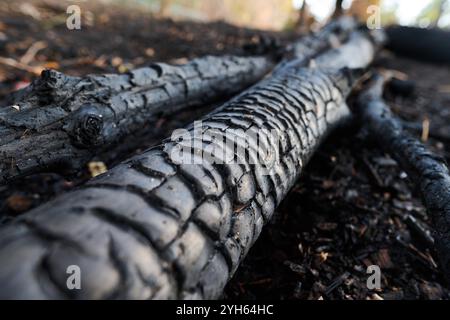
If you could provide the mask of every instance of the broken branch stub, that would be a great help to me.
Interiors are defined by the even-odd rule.
[[[334,127],[349,117],[350,113],[345,101],[355,82],[355,72],[344,66],[357,59],[363,69],[373,58],[375,47],[367,56],[348,56],[344,59],[337,59],[334,66],[327,58],[327,68],[286,67],[203,118],[201,126],[192,125],[183,134],[126,161],[77,190],[67,193],[24,215],[0,230],[0,298],[159,299],[208,299],[220,297],[224,287],[258,237],[263,227],[272,217],[276,208],[287,194],[318,146]],[[66,286],[68,265],[80,266],[82,278],[82,289],[70,291]],[[335,57],[339,51],[346,56],[346,46],[364,46],[368,36],[355,37],[341,48],[325,53],[325,57]],[[278,144],[266,143],[269,133],[277,138]],[[178,150],[185,150],[186,161],[179,161]],[[278,160],[267,165],[265,160],[279,154]],[[259,144],[255,139],[253,133],[261,134]],[[220,154],[231,154],[231,158],[221,159]],[[223,137],[234,144],[219,143]],[[257,157],[263,148],[265,157]]]

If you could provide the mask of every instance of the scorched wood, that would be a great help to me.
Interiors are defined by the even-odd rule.
[[[184,66],[175,66],[159,63],[146,68],[138,69],[122,75],[94,75],[81,78],[68,76],[56,71],[47,70],[28,88],[21,92],[14,103],[0,109],[0,184],[12,178],[36,172],[68,167],[78,169],[99,151],[119,142],[121,138],[141,128],[153,118],[191,106],[206,104],[238,92],[256,82],[272,69],[274,62],[266,57],[214,57],[210,56],[194,60]]]
[[[442,267],[448,279],[450,279],[450,179],[449,170],[444,159],[431,152],[418,140],[410,136],[403,128],[402,121],[393,115],[389,107],[384,101],[382,97],[385,79],[380,75],[376,75],[369,86],[359,97],[356,111],[365,130],[369,133],[369,137],[375,141],[395,158],[399,164],[408,174],[421,193],[424,203],[432,219],[435,231],[435,242],[436,250],[440,258]]]
[[[265,56],[245,57],[228,56],[222,57],[207,57],[196,59],[183,66],[175,66],[159,63],[121,75],[93,75],[81,78],[68,76],[55,71],[48,70],[28,88],[15,94],[14,101],[8,106],[0,108],[0,184],[19,177],[42,171],[70,172],[81,168],[95,155],[119,143],[123,137],[135,132],[159,116],[197,105],[202,105],[231,96],[242,91],[262,78],[274,67],[275,60],[270,54]],[[296,61],[304,63],[340,39],[345,39],[355,27],[354,19],[343,18],[329,24],[321,32],[303,38],[289,47],[284,55],[284,61]]]
[[[359,73],[344,67],[350,64],[362,68],[372,61],[375,47],[366,33],[357,33],[343,46],[323,54],[317,61],[326,61],[326,68],[305,68],[297,65],[286,67],[203,118],[200,126],[194,125],[185,130],[186,135],[174,137],[121,164],[76,190],[62,195],[22,216],[0,230],[0,298],[145,299],[210,299],[219,297],[224,287],[258,237],[263,227],[272,217],[277,207],[289,191],[318,146],[337,124],[347,119],[350,113],[345,101]],[[74,265],[81,269],[82,290],[69,290],[66,285],[68,267]],[[278,138],[279,144],[263,143],[266,157],[258,158],[260,149],[253,139],[254,132],[264,135],[270,132]],[[175,155],[188,145],[192,146],[188,151],[191,161],[180,161]],[[231,152],[232,157],[221,163],[215,161],[222,152]],[[220,144],[217,135],[236,141],[236,145]],[[348,56],[349,46],[360,48],[358,56]],[[265,161],[276,154],[280,155],[276,162]],[[199,132],[203,139],[195,140]]]

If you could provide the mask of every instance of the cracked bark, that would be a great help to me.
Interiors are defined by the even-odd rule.
[[[432,219],[435,231],[435,242],[436,250],[439,256],[442,268],[447,278],[450,279],[450,179],[449,170],[444,159],[431,152],[418,140],[410,136],[403,127],[402,121],[393,115],[389,107],[383,100],[382,96],[385,79],[381,75],[376,75],[368,87],[359,97],[356,110],[364,129],[368,132],[370,138],[377,142],[385,150],[391,154],[408,174],[420,192],[425,206]]]
[[[146,123],[164,114],[168,114],[192,106],[205,104],[236,93],[260,79],[272,69],[274,61],[266,57],[230,57],[208,57],[197,59],[183,66],[172,66],[160,63],[121,75],[111,75],[89,76],[82,78],[67,76],[55,71],[46,71],[27,89],[19,93],[17,100],[13,103],[16,107],[8,106],[0,109],[0,183],[12,178],[37,171],[55,169],[68,166],[76,169],[83,165],[94,155],[101,150],[118,143],[121,138],[139,129]]]
[[[265,76],[275,65],[275,60],[268,56],[241,57],[227,56],[223,57],[206,57],[194,60],[183,66],[175,66],[159,63],[121,75],[93,75],[81,78],[68,76],[55,71],[46,71],[32,85],[16,94],[10,106],[0,108],[0,184],[16,178],[43,171],[73,171],[83,166],[95,155],[119,143],[123,137],[136,131],[162,114],[171,114],[176,111],[197,105],[207,104],[240,92]],[[308,36],[295,43],[286,50],[285,61],[299,61],[303,63],[327,48],[338,39],[346,38],[351,30],[356,27],[353,19],[343,18],[330,24],[317,34]]]
[[[189,126],[182,139],[177,135],[121,164],[76,190],[65,194],[44,205],[33,210],[0,230],[0,298],[10,298],[149,299],[212,299],[220,296],[224,287],[252,246],[280,203],[289,191],[318,146],[334,127],[349,117],[350,113],[345,101],[361,71],[346,68],[348,64],[364,69],[373,59],[375,47],[366,33],[355,33],[344,46],[324,53],[317,59],[316,68],[306,68],[296,64],[284,68],[203,118],[201,127]],[[268,157],[260,158],[251,132],[264,133],[270,129],[279,139],[279,144],[263,143]],[[82,271],[82,290],[70,291],[64,289],[67,277],[66,270],[69,265],[78,265]],[[177,151],[187,146],[193,147],[185,154],[200,161],[190,165],[176,160]],[[245,148],[244,155],[228,145],[218,143],[217,135],[231,139]],[[231,161],[221,164],[217,162],[225,151],[231,152]],[[260,160],[270,158],[278,153],[281,157],[271,166]],[[361,54],[348,56],[352,46]],[[199,132],[203,134],[203,139],[197,141]]]

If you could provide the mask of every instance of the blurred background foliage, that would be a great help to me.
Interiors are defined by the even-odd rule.
[[[399,23],[405,25],[417,25],[423,27],[433,27],[438,26],[444,28],[450,27],[450,0],[130,0],[109,0],[129,4],[134,2],[144,6],[151,10],[153,14],[178,19],[187,19],[201,21],[223,20],[237,25],[265,29],[279,30],[296,28],[301,23],[306,24],[310,27],[324,22],[332,16],[341,11],[356,15],[362,20],[367,19],[367,8],[372,5],[379,5],[381,12],[381,20],[383,24]]]

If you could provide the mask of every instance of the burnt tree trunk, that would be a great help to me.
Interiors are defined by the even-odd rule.
[[[411,179],[417,186],[421,194],[424,203],[433,221],[435,232],[435,245],[446,277],[450,280],[450,179],[449,170],[444,159],[432,153],[419,141],[411,136],[403,129],[402,122],[392,114],[391,110],[382,99],[384,80],[382,76],[376,76],[371,85],[359,96],[357,113],[360,117],[360,121],[369,134],[370,138],[378,142],[380,146],[392,155],[403,169],[407,172]]]
[[[31,86],[17,93],[11,105],[0,108],[0,184],[19,177],[42,171],[60,171],[69,169],[76,170],[88,162],[93,156],[117,143],[125,136],[136,131],[162,114],[168,114],[191,106],[207,104],[240,92],[265,76],[274,67],[274,60],[268,56],[246,57],[227,56],[229,57],[206,57],[194,60],[184,66],[172,66],[160,63],[121,75],[93,75],[81,78],[68,76],[54,71],[46,71]],[[330,46],[330,39],[346,37],[356,24],[353,20],[343,19],[332,23],[318,34],[306,37],[287,50],[285,61],[294,59],[305,62]]]
[[[350,116],[346,100],[360,71],[347,69],[348,64],[364,69],[372,60],[375,48],[367,34],[357,33],[346,44],[319,57],[316,69],[296,65],[288,66],[203,118],[202,122],[176,134],[161,144],[121,164],[80,188],[31,211],[0,230],[0,294],[1,298],[168,299],[217,298],[259,235],[263,227],[272,217],[276,208],[287,194],[318,146],[334,127]],[[68,290],[66,286],[68,265],[76,265],[81,268],[83,285],[81,290]],[[350,48],[356,49],[360,54],[349,56]],[[222,137],[234,142],[232,146],[223,142]],[[272,136],[280,143],[272,143]],[[186,151],[178,157],[180,150]]]

